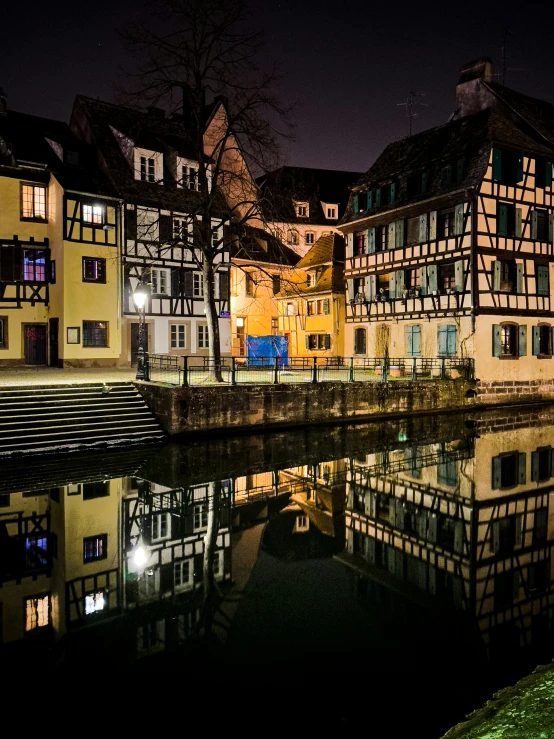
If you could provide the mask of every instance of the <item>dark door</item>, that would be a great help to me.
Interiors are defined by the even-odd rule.
[[[139,323],[131,323],[131,363],[136,366],[137,360],[138,351],[139,343]],[[144,328],[144,347],[145,351],[148,351],[148,334],[147,325]]]
[[[51,318],[49,321],[49,365],[53,367],[58,367],[59,352],[58,351],[58,336],[59,318]]]
[[[46,365],[46,324],[26,324],[23,329],[24,331],[24,352],[25,364],[30,365]]]

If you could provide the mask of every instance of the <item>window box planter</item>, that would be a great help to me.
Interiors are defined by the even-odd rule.
[[[389,369],[389,375],[392,377],[403,377],[405,374],[405,370],[403,366],[401,366],[391,365]]]

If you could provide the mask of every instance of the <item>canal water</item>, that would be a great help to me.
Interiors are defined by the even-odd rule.
[[[437,738],[504,687],[554,658],[552,563],[554,536],[554,407],[536,407],[405,419],[168,444],[164,446],[4,461],[0,478],[0,658],[10,674],[32,661],[53,676],[89,674],[95,664],[108,674],[150,680],[155,675],[176,676],[189,700],[208,691],[219,707],[241,716],[271,718],[271,726],[337,730],[363,729],[370,736]]]

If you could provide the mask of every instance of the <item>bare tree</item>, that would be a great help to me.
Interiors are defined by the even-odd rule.
[[[281,105],[274,91],[280,79],[276,69],[265,71],[256,63],[263,39],[261,33],[247,30],[248,13],[245,0],[154,0],[151,6],[152,14],[121,33],[123,40],[139,61],[136,71],[129,74],[126,99],[144,106],[162,106],[177,120],[182,120],[183,131],[198,163],[197,180],[198,204],[184,228],[180,241],[190,249],[203,277],[203,286],[213,378],[221,382],[221,351],[214,285],[214,274],[222,260],[221,254],[229,247],[229,225],[236,234],[244,224],[263,227],[258,201],[258,192],[252,172],[267,171],[278,164],[280,139],[291,137],[290,109]]]

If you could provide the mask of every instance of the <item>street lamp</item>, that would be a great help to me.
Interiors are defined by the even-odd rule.
[[[141,281],[132,295],[139,317],[138,343],[137,358],[137,365],[136,380],[148,380],[148,369],[145,345],[145,307],[148,294],[146,287]]]

